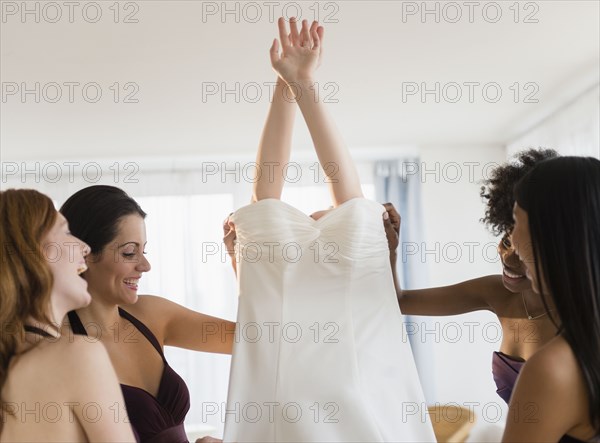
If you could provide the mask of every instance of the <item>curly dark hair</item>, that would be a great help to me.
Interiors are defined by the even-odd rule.
[[[508,162],[493,169],[488,178],[484,180],[479,195],[486,200],[486,206],[485,215],[481,220],[495,236],[511,232],[514,225],[512,213],[515,200],[513,190],[516,183],[539,162],[548,159],[560,156],[555,150],[539,148],[537,149],[531,148],[514,154],[513,160]]]

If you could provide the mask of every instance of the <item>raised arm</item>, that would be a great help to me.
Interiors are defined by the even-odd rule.
[[[506,298],[508,291],[504,288],[501,275],[492,275],[471,280],[448,286],[415,290],[402,290],[396,271],[398,258],[397,249],[399,242],[401,219],[400,215],[391,203],[385,203],[387,218],[384,214],[384,224],[390,252],[390,259],[396,292],[401,311],[405,314],[435,316],[456,315],[478,310],[489,310],[494,311],[494,300]]]
[[[284,183],[283,172],[285,165],[289,162],[294,119],[296,106],[293,102],[293,95],[285,90],[289,87],[278,77],[275,90],[259,144],[256,161],[259,173],[254,182],[253,189],[253,202],[268,198],[280,199]]]
[[[351,157],[333,120],[322,103],[316,99],[313,90],[315,86],[315,72],[321,52],[322,27],[318,27],[316,22],[309,28],[306,19],[302,23],[302,29],[297,40],[290,40],[286,38],[287,32],[284,18],[280,18],[278,22],[282,53],[279,53],[279,44],[275,39],[271,52],[271,62],[273,67],[279,75],[290,87],[294,93],[311,135],[319,161],[327,177],[335,207],[350,199],[363,196],[357,171]]]
[[[284,183],[284,169],[289,161],[290,155],[294,121],[296,109],[295,94],[281,78],[277,76],[276,86],[259,145],[256,162],[262,174],[255,180],[253,190],[253,202],[268,198],[280,198]],[[288,45],[298,41],[299,34],[295,17],[290,19],[290,34],[280,36]],[[321,46],[322,44],[322,27],[318,31],[316,22],[312,25],[321,35]],[[270,51],[275,51],[277,43],[274,41]]]

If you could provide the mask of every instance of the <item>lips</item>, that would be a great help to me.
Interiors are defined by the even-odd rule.
[[[505,276],[511,279],[521,279],[526,277],[525,275],[517,273],[513,271],[506,268],[504,268],[503,272]]]
[[[139,279],[142,277],[138,277],[136,278],[128,278],[123,280],[124,284],[130,289],[132,290],[136,290],[138,289],[138,285]]]

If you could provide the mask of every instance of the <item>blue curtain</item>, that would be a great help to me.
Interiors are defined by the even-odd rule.
[[[376,199],[381,203],[392,203],[401,216],[400,243],[398,247],[397,273],[402,289],[408,289],[428,287],[428,281],[426,265],[421,259],[421,251],[424,246],[424,223],[422,213],[421,182],[420,165],[418,157],[398,160],[376,162],[374,174]],[[433,320],[426,317],[404,316],[405,324],[426,399],[430,402],[434,397],[434,378],[432,369],[434,364],[433,349],[422,338],[421,331]]]

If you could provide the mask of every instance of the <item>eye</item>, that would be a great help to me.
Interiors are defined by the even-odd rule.
[[[511,248],[512,246],[512,244],[508,236],[504,236],[502,240],[502,242],[503,246],[507,248]]]
[[[124,253],[122,255],[125,257],[129,257],[127,258],[133,257],[137,254],[133,253]]]

